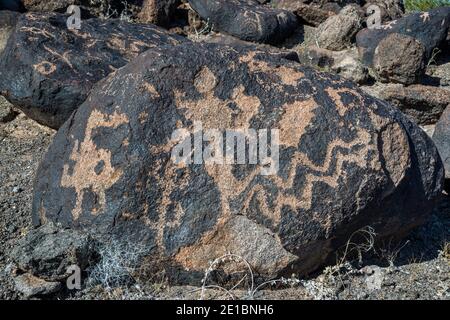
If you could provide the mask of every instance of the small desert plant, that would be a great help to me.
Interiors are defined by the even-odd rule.
[[[127,286],[134,282],[134,273],[139,267],[139,263],[148,250],[142,245],[126,241],[112,240],[108,243],[100,245],[98,249],[99,261],[89,272],[89,284],[94,285],[100,285],[108,291],[121,286]]]
[[[404,3],[405,8],[407,12],[416,11],[427,11],[437,7],[446,6],[450,6],[450,0],[405,0]]]

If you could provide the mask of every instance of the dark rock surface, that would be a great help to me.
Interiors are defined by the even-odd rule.
[[[149,23],[166,26],[169,25],[174,16],[174,12],[177,7],[181,2],[181,0],[143,0],[142,8],[139,13],[138,16],[139,21],[143,23]]]
[[[425,47],[417,40],[410,36],[394,33],[385,37],[379,44],[375,50],[373,63],[373,67],[377,75],[378,80],[382,82],[400,83],[408,85],[419,82],[425,71],[426,56]]]
[[[402,86],[404,85],[387,84],[389,85],[380,85],[376,90],[375,96],[385,100],[397,107],[411,119],[418,124],[423,125],[434,124],[438,121],[446,107],[450,102],[450,91],[445,89],[430,86],[420,85]]]
[[[89,236],[79,231],[70,229],[62,229],[50,222],[41,227],[31,231],[23,238],[19,240],[10,254],[10,258],[22,272],[26,272],[47,281],[55,281],[63,279],[67,276],[67,268],[72,265],[76,265],[82,269],[87,267],[95,258],[95,243]]]
[[[426,57],[430,58],[434,49],[440,45],[446,38],[449,31],[450,23],[450,7],[441,7],[425,12],[413,13],[400,19],[389,22],[383,25],[378,29],[364,29],[359,32],[356,37],[357,44],[361,58],[364,64],[371,66],[373,63],[374,52],[380,42],[387,36],[393,33],[397,33],[412,37],[417,40],[425,47]]]
[[[0,56],[3,51],[10,36],[15,26],[17,20],[20,14],[16,12],[12,11],[0,11]]]
[[[446,173],[446,188],[450,193],[450,131],[450,104],[449,104],[436,125],[436,127],[433,136],[433,140],[436,146],[443,161]]]
[[[208,44],[183,45],[149,50],[95,86],[86,102],[74,113],[57,134],[38,170],[33,201],[33,221],[37,226],[51,220],[68,227],[85,229],[99,236],[110,233],[131,241],[143,243],[151,250],[150,260],[161,267],[176,271],[174,282],[184,282],[193,277],[199,280],[210,261],[228,252],[240,255],[250,263],[256,272],[266,276],[310,272],[329,259],[335,262],[334,251],[346,242],[355,230],[368,225],[373,227],[381,238],[401,235],[421,223],[428,217],[436,196],[441,192],[444,173],[437,151],[425,133],[386,103],[366,95],[349,82],[248,47],[239,49]],[[180,139],[172,137],[174,130],[184,128],[191,131],[199,120],[205,129],[280,129],[279,170],[273,175],[260,175],[260,165],[176,164],[171,158],[171,151]]]
[[[305,23],[316,27],[322,23],[328,18],[333,15],[335,15],[335,12],[323,9],[313,4],[306,4],[299,1],[293,0],[282,0],[274,2],[274,5],[276,8],[290,11],[297,15],[300,23]]]
[[[18,114],[16,110],[14,110],[12,106],[4,97],[0,96],[0,123],[4,123],[12,121],[17,115]]]
[[[22,12],[26,10],[25,9],[21,0],[3,0],[1,1],[0,2],[0,10],[6,10],[18,12]]]
[[[358,6],[349,5],[344,8],[336,15],[330,17],[317,28],[317,33],[316,40],[319,47],[335,51],[343,50],[351,46],[357,33],[362,27],[363,15]]]
[[[209,21],[215,31],[221,31],[237,37],[243,40],[265,43],[279,43],[289,36],[295,29],[298,25],[297,18],[292,12],[273,8],[261,5],[255,0],[189,0],[191,7],[205,20]]]
[[[85,99],[93,84],[124,65],[131,59],[149,48],[166,44],[177,44],[185,39],[170,34],[164,30],[152,25],[133,24],[113,19],[107,20],[93,19],[83,20],[81,30],[68,30],[66,26],[67,16],[53,13],[27,13],[20,17],[10,42],[0,58],[0,92],[11,102],[31,118],[51,128],[58,128]]]

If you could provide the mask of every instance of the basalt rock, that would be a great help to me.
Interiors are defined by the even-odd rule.
[[[146,4],[141,0],[129,0],[125,1],[117,0],[48,0],[44,1],[40,0],[22,0],[23,5],[26,10],[32,12],[54,12],[65,13],[70,5],[77,5],[80,9],[82,18],[102,17],[103,18],[116,18],[123,17],[136,18],[140,12],[146,8]]]
[[[85,99],[93,84],[124,65],[140,53],[152,47],[167,44],[178,44],[185,39],[168,33],[162,29],[152,25],[133,24],[113,19],[107,20],[94,19],[82,20],[81,30],[69,30],[66,26],[67,16],[53,13],[27,13],[20,17],[11,38],[0,59],[0,92],[11,102],[31,118],[49,127],[58,128]]]
[[[354,41],[355,36],[362,26],[363,16],[362,12],[360,12],[360,8],[353,5],[349,5],[344,8],[336,15],[330,17],[318,27],[316,39],[318,46],[325,49],[337,51],[345,49],[351,46]]]
[[[406,84],[410,84],[417,83],[423,75],[425,71],[425,62],[426,58],[425,51],[425,47],[417,40],[410,36],[395,33],[387,36],[381,41],[375,50],[373,64],[373,68],[379,81],[384,82],[390,82]]]
[[[279,43],[292,34],[298,25],[297,18],[292,12],[273,8],[261,5],[255,0],[189,0],[190,5],[203,19],[208,21],[214,30],[224,32],[237,37],[243,40],[256,42],[269,43]]]
[[[61,228],[50,222],[45,225],[31,231],[23,238],[19,240],[10,254],[10,258],[16,265],[19,271],[27,273],[46,281],[60,281],[68,276],[67,271],[70,266],[76,265],[83,270],[91,263],[95,261],[96,256],[95,249],[96,245],[90,236],[80,231]]]
[[[333,11],[326,10],[321,8],[316,5],[312,4],[307,4],[294,0],[282,0],[275,3],[276,8],[287,10],[292,12],[298,16],[301,23],[305,23],[312,26],[316,27],[326,20],[326,19],[335,14]]]
[[[152,23],[158,25],[168,26],[170,23],[174,14],[175,9],[181,4],[181,0],[144,0],[143,3],[142,8],[139,13],[138,16],[139,21],[145,23]]]
[[[391,21],[383,25],[379,28],[368,29],[368,28],[362,30],[356,35],[356,40],[360,56],[364,64],[368,66],[372,66],[375,51],[380,42],[392,33],[396,33],[414,38],[422,44],[425,49],[426,57],[430,58],[434,49],[443,43],[446,38],[449,31],[450,23],[450,7],[441,7],[425,12],[413,13],[400,19]]]
[[[313,67],[321,71],[332,72],[338,74],[344,78],[348,79],[360,84],[366,83],[369,79],[368,69],[359,61],[357,52],[353,49],[340,51],[339,52],[318,48],[315,46],[302,46],[299,50],[298,55],[300,62]]]
[[[442,88],[422,85],[417,85],[405,86],[398,84],[378,84],[372,89],[368,89],[377,97],[387,101],[398,108],[417,124],[424,125],[434,124],[438,121],[446,107],[450,102],[450,91]]]
[[[365,94],[350,82],[254,48],[234,48],[212,44],[183,44],[149,50],[96,85],[89,97],[60,129],[39,167],[34,188],[33,221],[35,225],[55,220],[65,226],[95,233],[97,237],[113,234],[128,241],[144,244],[148,247],[151,261],[162,261],[159,266],[198,284],[210,261],[227,253],[233,253],[247,260],[257,273],[266,276],[308,272],[328,261],[335,262],[335,253],[358,228],[371,225],[381,238],[401,235],[425,220],[442,188],[443,166],[431,139],[399,111],[382,101]],[[226,148],[229,157],[223,160],[220,143],[226,131],[243,139],[238,139],[245,152],[237,153],[236,148]],[[261,153],[257,160],[251,156],[257,144]],[[263,152],[266,138],[269,152]]]
[[[25,10],[25,9],[21,0],[3,0],[1,1],[0,2],[0,10],[6,10],[18,12],[24,12]]]
[[[433,140],[444,163],[446,180],[446,190],[450,193],[450,104],[449,104],[440,119],[436,126],[433,136]]]
[[[0,56],[3,51],[10,36],[14,28],[16,23],[19,16],[19,13],[12,11],[0,11]]]
[[[18,291],[23,294],[24,298],[28,298],[36,296],[44,296],[52,294],[57,292],[62,289],[62,284],[59,282],[50,282],[46,281],[27,273],[16,276],[14,279],[15,286]]]

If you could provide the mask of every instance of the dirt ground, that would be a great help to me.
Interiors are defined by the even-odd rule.
[[[257,288],[260,283],[255,283],[251,291],[250,275],[235,290],[231,283],[226,290],[221,289],[207,289],[202,292],[201,287],[171,287],[163,281],[137,283],[131,286],[107,291],[101,287],[90,287],[66,294],[63,299],[195,299],[201,298],[208,299],[220,298],[229,299],[395,299],[450,299],[450,197],[443,193],[442,199],[427,224],[414,231],[409,237],[400,243],[380,243],[369,253],[365,255],[361,264],[344,263],[340,266],[327,268],[323,272],[308,279],[291,279],[284,282],[280,281]],[[38,164],[51,141],[54,131],[38,124],[19,113],[14,119],[0,125],[0,299],[19,299],[23,297],[15,290],[13,282],[9,275],[8,253],[16,240],[23,236],[31,227],[31,204],[33,179]]]

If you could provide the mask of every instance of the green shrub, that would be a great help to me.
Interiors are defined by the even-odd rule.
[[[434,8],[444,6],[450,6],[450,0],[404,0],[404,3],[406,11],[410,12],[411,11],[427,11]]]

